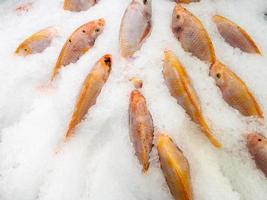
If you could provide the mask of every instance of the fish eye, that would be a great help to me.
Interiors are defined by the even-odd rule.
[[[100,30],[98,27],[95,31],[95,32],[99,32]]]
[[[176,19],[180,19],[181,16],[178,14],[176,15]]]
[[[83,30],[81,31],[84,33],[87,31]]]
[[[219,80],[221,78],[221,74],[219,73],[217,73],[216,76]]]
[[[263,140],[259,138],[258,141],[261,142]]]
[[[71,39],[69,39],[70,44],[71,43]]]
[[[27,51],[26,47],[25,49],[24,47],[24,51]]]

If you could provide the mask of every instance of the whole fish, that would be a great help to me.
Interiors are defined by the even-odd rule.
[[[191,85],[190,81],[185,70],[181,64],[175,56],[169,51],[165,51],[165,55],[163,67],[163,75],[167,86],[172,96],[177,100],[178,104],[184,108],[186,112],[191,118],[195,123],[199,124],[203,132],[208,138],[215,147],[220,148],[221,146],[220,142],[218,141],[209,128],[202,114],[200,106],[196,95],[194,90]]]
[[[65,43],[61,51],[55,66],[52,73],[51,79],[52,81],[57,74],[62,66],[65,66],[71,63],[74,63],[78,61],[80,57],[93,47],[95,42],[97,38],[103,31],[105,24],[105,20],[102,18],[97,20],[91,21],[81,26],[72,33],[72,34]]]
[[[35,33],[21,43],[17,48],[15,52],[15,53],[19,55],[26,56],[30,54],[40,53],[50,46],[51,43],[53,38],[57,35],[57,31],[56,29],[52,27],[48,27],[48,28],[43,29]]]
[[[134,53],[141,48],[142,45],[150,33],[151,29],[151,0],[133,0],[126,10],[123,17],[121,22],[119,38],[120,52],[122,56],[126,58],[129,57],[133,56]]]
[[[254,116],[262,118],[263,116],[262,112],[258,104],[246,85],[238,76],[223,64],[217,61],[216,63],[211,66],[210,70],[210,74],[215,80],[216,84],[220,89],[222,93],[224,100],[231,106],[236,109],[242,114],[245,116]]]
[[[247,147],[255,162],[257,166],[265,175],[267,178],[267,139],[263,136],[257,133],[252,133],[247,135]]]
[[[161,168],[165,177],[167,183],[171,193],[175,200],[193,200],[193,194],[192,190],[190,173],[190,169],[188,161],[182,152],[168,136],[164,135],[158,135],[157,138],[156,145],[159,157]]]
[[[191,53],[198,58],[203,61],[209,62],[210,63],[214,63],[215,61],[215,54],[212,42],[211,41],[207,32],[199,19],[196,17],[190,12],[184,8],[179,4],[177,4],[174,9],[173,12],[172,19],[172,23],[171,27],[175,37],[179,40],[184,50]]]
[[[235,48],[237,47],[243,51],[248,53],[252,53],[261,54],[260,50],[259,49],[256,45],[255,43],[245,30],[244,30],[239,26],[233,22],[226,18],[218,15],[214,15],[213,18],[214,23],[215,23],[220,34],[228,44]]]
[[[112,60],[111,55],[105,55],[97,62],[85,79],[75,104],[74,111],[72,115],[72,117],[69,123],[67,131],[65,137],[65,139],[67,139],[73,135],[73,130],[78,123],[82,120],[88,111],[96,102],[96,100],[102,89],[109,76],[111,69],[112,64]]]
[[[149,155],[152,149],[153,135],[154,129],[152,117],[147,107],[145,98],[141,93],[141,92],[136,89],[132,91],[130,98],[128,114],[129,116],[129,125],[131,141],[132,141],[135,149],[135,153],[140,163],[143,167],[143,172],[147,171],[149,167]]]
[[[99,1],[97,0],[65,0],[64,3],[64,10],[77,11],[75,12],[84,11],[96,4]]]

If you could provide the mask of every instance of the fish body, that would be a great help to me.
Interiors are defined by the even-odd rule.
[[[46,49],[48,47],[49,47],[53,39],[57,34],[57,30],[53,27],[49,27],[44,29],[43,29],[35,33],[21,43],[17,48],[15,52],[18,55],[26,56],[31,54],[40,53]]]
[[[174,9],[173,11],[172,18],[172,23],[171,25],[172,31],[175,37],[180,41],[182,48],[186,51],[191,53],[195,56],[201,60],[206,62],[213,63],[215,62],[215,54],[212,42],[207,32],[199,19],[196,17],[190,12],[184,8],[179,4],[177,4]]]
[[[97,20],[91,21],[81,26],[72,33],[72,34],[65,43],[61,51],[55,66],[52,73],[51,80],[53,80],[63,65],[64,66],[65,66],[71,63],[74,63],[78,61],[80,57],[93,47],[95,42],[97,38],[103,31],[105,24],[105,20],[101,18]]]
[[[247,147],[255,162],[257,166],[265,175],[267,178],[267,139],[263,136],[257,133],[252,133],[247,135]]]
[[[216,83],[216,84],[220,89],[222,93],[222,95],[225,101],[231,106],[239,111],[242,115],[247,116],[254,116],[262,118],[263,114],[256,100],[249,90],[245,83],[233,72],[227,67],[223,64],[217,61],[217,62],[212,65],[210,69],[210,74],[214,79]]]
[[[165,55],[163,67],[163,75],[167,86],[172,96],[177,100],[178,104],[184,108],[186,112],[191,118],[195,123],[199,124],[203,132],[208,138],[213,145],[218,148],[221,146],[220,142],[217,140],[209,128],[202,114],[199,102],[196,95],[194,90],[191,85],[190,81],[187,74],[185,70],[177,58],[169,51],[165,51]]]
[[[129,107],[129,125],[131,141],[133,142],[135,153],[140,163],[143,167],[143,172],[147,171],[149,167],[149,155],[152,149],[153,135],[154,129],[152,117],[147,107],[145,98],[141,93],[141,92],[135,89],[131,93]]]
[[[243,51],[248,53],[252,53],[261,54],[260,50],[259,49],[256,45],[255,43],[245,30],[233,22],[226,18],[218,15],[214,15],[213,18],[214,23],[215,23],[220,34],[228,44],[235,48],[238,48]]]
[[[112,64],[112,60],[111,55],[105,55],[98,61],[87,76],[83,83],[82,87],[79,93],[70,122],[69,121],[68,129],[65,136],[65,139],[67,139],[73,135],[73,130],[78,123],[82,120],[88,111],[96,102],[97,98],[109,76],[111,69]]]
[[[167,183],[171,193],[175,200],[193,200],[193,194],[192,190],[190,173],[190,169],[188,161],[182,152],[168,136],[164,135],[158,135],[156,145],[159,157],[161,168],[165,177]]]
[[[119,38],[120,52],[122,56],[123,57],[127,58],[133,56],[134,53],[141,48],[142,45],[146,39],[149,35],[151,31],[152,22],[151,21],[151,0],[133,0],[128,7],[125,12],[121,22]]]
[[[64,10],[74,11],[75,12],[84,11],[93,6],[99,1],[97,0],[65,0],[64,3]]]

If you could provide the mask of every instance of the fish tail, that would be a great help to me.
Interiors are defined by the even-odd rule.
[[[211,131],[204,119],[201,116],[200,118],[200,122],[201,128],[203,132],[212,144],[217,148],[221,148],[222,146],[221,144]]]

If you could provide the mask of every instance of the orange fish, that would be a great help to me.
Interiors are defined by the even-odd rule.
[[[247,135],[247,147],[255,162],[257,166],[265,175],[267,178],[267,139],[263,136],[257,133],[252,133]]]
[[[224,100],[231,106],[236,109],[242,114],[245,116],[254,116],[262,118],[263,114],[258,104],[246,85],[238,76],[223,64],[217,61],[216,63],[211,66],[210,70],[210,74],[215,80],[216,84],[220,89],[222,93]]]
[[[172,96],[177,100],[178,104],[182,106],[190,117],[195,123],[199,124],[203,132],[208,138],[215,147],[220,148],[221,146],[220,142],[217,140],[209,128],[202,114],[200,106],[196,95],[194,90],[191,86],[190,81],[185,70],[181,64],[175,56],[169,51],[165,51],[165,55],[163,69],[163,75],[167,86]]]
[[[179,4],[177,4],[174,9],[173,11],[172,20],[172,30],[174,34],[174,35],[180,42],[184,50],[191,53],[198,58],[203,61],[214,63],[215,61],[215,54],[213,46],[208,34],[204,27],[198,18],[196,17],[190,12],[184,8]]]
[[[193,195],[191,183],[190,170],[189,164],[186,158],[183,153],[167,135],[158,135],[156,141],[156,145],[159,157],[161,168],[165,177],[167,183],[171,193],[175,200],[193,200]]]
[[[133,0],[126,10],[123,17],[121,22],[119,38],[120,50],[121,55],[126,58],[133,56],[134,53],[141,48],[142,45],[146,39],[149,35],[151,30],[151,0]]]
[[[105,55],[98,61],[87,76],[83,84],[77,99],[72,117],[69,123],[65,138],[66,139],[70,138],[73,134],[73,130],[76,126],[84,117],[88,111],[96,102],[97,98],[109,76],[111,69],[112,64],[112,60],[111,55]]]
[[[216,16],[213,16],[213,20],[215,23],[220,34],[228,44],[235,48],[238,48],[243,51],[248,53],[252,53],[261,54],[261,53],[259,49],[256,45],[255,43],[245,30],[244,30],[239,26],[233,22],[226,18],[218,15],[214,15]]]
[[[152,117],[147,107],[145,98],[144,97],[138,90],[133,90],[130,97],[129,108],[128,115],[129,113],[129,125],[131,140],[133,142],[135,150],[136,153],[135,153],[143,167],[143,172],[147,171],[149,167],[149,155],[152,149],[153,135],[154,129]]]
[[[55,37],[57,33],[56,29],[52,27],[48,27],[48,28],[43,29],[35,33],[21,43],[17,48],[15,52],[15,53],[19,55],[26,56],[30,54],[40,53],[50,46],[51,43],[53,38]]]
[[[64,10],[74,11],[78,12],[80,11],[84,11],[93,6],[99,1],[97,0],[65,0],[64,3]]]
[[[78,61],[80,57],[93,47],[95,42],[97,38],[103,31],[105,23],[105,20],[101,18],[97,20],[91,21],[81,26],[73,32],[64,45],[61,51],[55,66],[52,73],[51,80],[53,80],[63,65],[64,66],[65,66],[71,63],[74,63]]]

